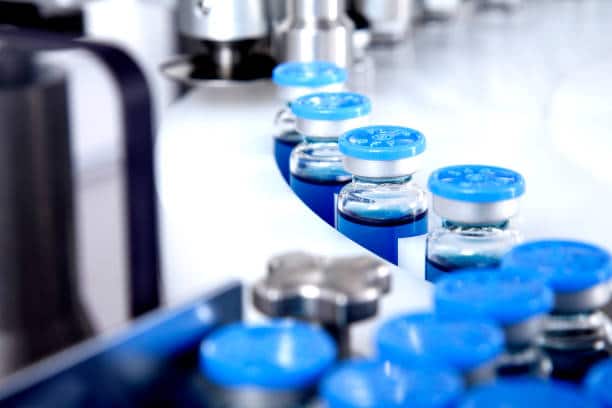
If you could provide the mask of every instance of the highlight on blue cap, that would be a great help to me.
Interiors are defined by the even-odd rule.
[[[548,284],[555,292],[564,293],[569,293],[588,289],[599,284],[607,282],[612,278],[612,260],[609,252],[602,248],[588,243],[566,240],[544,240],[525,243],[514,248],[503,258],[502,265],[509,268],[516,267],[524,269],[529,269],[535,274],[539,274],[548,279]]]
[[[521,174],[505,168],[482,165],[457,165],[442,168],[432,172],[428,182],[428,187],[433,194],[447,199],[479,203],[502,201],[517,198],[523,195],[525,191],[525,181]]]
[[[434,301],[437,314],[444,318],[456,319],[461,318],[485,318],[503,326],[519,323],[533,317],[547,313],[552,309],[554,297],[545,280],[527,270],[519,269],[480,269],[476,270],[468,270],[447,275],[440,279],[434,288]]]
[[[339,149],[344,155],[364,160],[383,161],[399,160],[416,156],[424,152],[426,147],[425,137],[419,132],[409,128],[397,126],[369,126],[352,130],[346,133],[339,138]]]
[[[491,384],[475,388],[467,392],[458,405],[458,408],[524,408],[528,407],[541,408],[547,407],[562,408],[597,408],[599,404],[574,385],[566,383],[550,380],[545,381],[538,378],[518,377],[511,379],[503,379]]]
[[[456,370],[463,372],[469,371],[493,360],[504,351],[504,335],[502,330],[497,326],[484,320],[444,320],[432,314],[410,314],[395,318],[386,322],[378,331],[376,337],[376,345],[379,359],[387,361],[404,366],[416,366],[424,364],[434,364],[451,367]]]
[[[371,103],[368,97],[357,93],[345,92],[333,92],[329,93],[316,93],[303,96],[295,100],[291,105],[292,112],[299,118],[314,120],[333,121],[353,119],[367,115],[371,112]]]
[[[596,364],[589,372],[585,380],[585,386],[589,395],[601,403],[603,407],[607,408],[612,407],[612,358]]]
[[[433,368],[408,369],[378,361],[358,360],[354,360],[344,363],[324,378],[321,387],[321,396],[327,408],[429,408],[448,407],[456,401],[463,391],[462,380],[455,373],[438,368]]]
[[[287,87],[294,87],[317,88],[345,82],[347,79],[347,70],[330,62],[322,61],[315,61],[313,62],[290,62],[279,64],[273,71],[272,78],[274,83],[280,86]]]
[[[334,363],[337,353],[335,343],[321,328],[305,323],[287,320],[275,320],[268,323],[253,326],[242,323],[229,324],[214,332],[202,342],[200,349],[200,368],[203,375],[210,381],[222,387],[255,387],[268,390],[292,390],[312,386]]]

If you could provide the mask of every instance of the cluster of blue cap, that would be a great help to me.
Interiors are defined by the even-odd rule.
[[[417,365],[448,367],[463,373],[468,372],[492,361],[504,351],[504,335],[501,329],[495,324],[484,319],[478,320],[463,319],[446,320],[432,314],[419,313],[400,316],[385,323],[379,330],[376,337],[376,346],[379,359],[404,366],[419,366]]]
[[[315,61],[313,62],[289,62],[278,65],[273,71],[272,78],[274,83],[279,86],[285,87],[318,88],[342,83],[347,80],[347,70],[332,63],[323,61]]]
[[[219,386],[228,388],[249,387],[272,391],[277,390],[298,390],[314,385],[320,378],[335,362],[337,351],[335,344],[329,335],[317,326],[290,320],[275,320],[264,324],[252,325],[237,323],[228,325],[216,331],[203,341],[200,350],[200,369],[204,376],[210,381]]]
[[[452,200],[479,203],[496,202],[518,198],[525,193],[525,182],[522,175],[512,170],[499,167],[482,165],[456,165],[439,169],[431,174],[428,183],[429,190],[436,196]]]
[[[570,293],[582,291],[601,284],[607,284],[612,278],[612,260],[609,252],[597,246],[587,243],[565,240],[544,240],[532,242],[517,246],[504,257],[501,265],[505,268],[524,268],[546,279],[549,286],[557,293]]]
[[[484,319],[492,321],[503,326],[508,326],[520,323],[536,316],[546,314],[552,310],[554,299],[553,293],[547,285],[546,280],[534,273],[529,269],[488,269],[468,270],[448,275],[439,280],[436,286],[434,294],[434,301],[436,313],[445,319],[464,318]]]
[[[425,151],[426,145],[425,137],[419,131],[405,127],[397,126],[368,126],[349,131],[339,138],[339,149],[344,155],[364,160],[381,161],[390,161],[403,159],[413,157],[421,154]]]
[[[455,403],[463,391],[462,380],[455,373],[435,368],[409,368],[392,365],[381,361],[359,360],[353,360],[342,364],[325,378],[321,386],[321,397],[328,408],[403,408],[407,407],[418,408],[446,408]]]

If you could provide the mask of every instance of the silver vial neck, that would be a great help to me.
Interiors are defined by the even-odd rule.
[[[592,313],[574,314],[552,314],[547,319],[544,328],[544,334],[541,340],[541,346],[548,349],[561,350],[603,350],[609,346],[611,338],[611,324],[609,319],[603,312],[590,312]]]
[[[432,207],[435,213],[444,219],[457,223],[469,225],[483,225],[498,224],[510,219],[519,213],[520,206],[520,199],[513,199],[501,201],[480,203],[481,202],[471,202],[448,199],[433,194],[432,199]]]
[[[343,134],[350,130],[357,128],[366,126],[368,124],[369,120],[368,116],[363,116],[344,120],[336,120],[332,121],[326,120],[316,120],[306,119],[298,117],[296,121],[296,130],[305,137],[312,138],[330,139],[331,138],[337,139]]]
[[[531,346],[536,343],[544,328],[545,316],[536,316],[523,321],[503,327],[506,344],[510,349],[519,349]]]
[[[328,92],[341,92],[345,90],[345,83],[337,83],[315,88],[310,87],[288,86],[278,86],[278,94],[281,99],[285,102],[291,102],[303,96],[315,93]]]
[[[580,313],[587,313],[602,308],[609,303],[611,296],[610,284],[606,282],[581,291],[567,293],[559,292],[555,293],[555,302],[554,309],[555,313],[567,314]]]
[[[412,157],[397,160],[381,161],[360,159],[348,156],[344,156],[344,166],[347,171],[355,176],[367,178],[381,179],[388,178],[392,178],[410,176],[415,173],[421,168],[423,158],[419,155]]]

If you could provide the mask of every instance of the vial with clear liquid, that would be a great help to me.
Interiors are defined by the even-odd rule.
[[[338,138],[347,131],[365,126],[371,111],[370,99],[358,93],[340,92],[338,93],[320,93],[307,95],[299,98],[291,104],[291,109],[296,118],[296,129],[303,137],[304,141],[294,148],[290,157],[290,185],[296,195],[318,215],[330,225],[335,227],[336,202],[338,193],[351,179],[351,175],[345,170],[342,157],[338,147]]]
[[[496,377],[496,361],[504,349],[504,332],[495,324],[483,319],[444,319],[424,312],[399,316],[384,323],[376,333],[376,347],[378,359],[402,366],[415,367],[431,364],[450,367],[462,375],[466,386],[470,387],[493,381]]]
[[[426,279],[433,282],[442,276],[463,269],[499,267],[503,256],[516,244],[520,241],[520,234],[514,224],[519,211],[519,201],[525,190],[524,178],[517,172],[504,168],[480,165],[458,165],[443,168],[436,171],[429,178],[428,187],[432,194],[431,206],[436,216],[437,227],[431,229],[427,238],[426,253]]]
[[[347,77],[347,71],[343,68],[337,66],[329,62],[317,61],[315,62],[291,62],[280,64],[274,69],[272,78],[277,87],[279,97],[284,105],[278,112],[275,117],[274,153],[277,165],[285,180],[289,183],[289,159],[291,151],[302,141],[302,136],[296,131],[295,118],[290,108],[291,102],[300,97],[311,93],[328,92],[338,92],[343,90]]]
[[[514,267],[527,268],[547,279],[555,297],[554,308],[546,320],[541,345],[542,349],[550,356],[553,366],[552,376],[563,380],[581,382],[589,369],[597,363],[609,357],[612,346],[611,324],[608,316],[600,310],[609,303],[611,295],[610,284],[612,277],[611,255],[604,249],[587,243],[563,240],[546,240],[527,243],[516,247],[504,257],[503,267]]]
[[[547,313],[553,308],[553,293],[541,277],[533,274],[530,269],[479,269],[463,271],[445,276],[435,285],[434,302],[436,313],[443,319],[486,319],[500,326],[504,330],[505,350],[496,363],[496,373],[498,377],[531,376],[546,378],[550,373],[551,363],[547,356],[538,348],[538,341],[543,331]]]
[[[352,182],[343,187],[338,197],[337,228],[343,234],[367,249],[390,262],[410,270],[422,259],[425,247],[425,235],[427,231],[427,199],[426,192],[413,182],[412,176],[420,167],[426,144],[424,136],[418,131],[408,128],[396,126],[370,126],[355,129],[344,134],[339,141],[339,148],[344,157],[344,168],[353,175]],[[422,269],[416,273],[422,276]]]
[[[214,332],[203,341],[200,348],[200,366],[208,408],[292,408],[308,406],[316,401],[316,391],[320,380],[336,361],[337,349],[331,337],[323,329],[310,324],[286,319],[271,321],[263,324],[251,325],[240,322],[224,326]]]

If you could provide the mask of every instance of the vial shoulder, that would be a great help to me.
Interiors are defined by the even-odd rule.
[[[309,142],[302,142],[293,149],[290,156],[290,170],[292,175],[308,179],[339,182],[345,183],[350,180],[351,176],[344,168],[342,155],[338,148],[338,144],[334,142],[319,142],[315,143]]]
[[[502,256],[514,246],[522,240],[520,232],[514,229],[505,229],[490,227],[476,227],[446,228],[440,227],[430,230],[427,239],[427,246],[428,254],[433,255],[437,254],[447,256],[455,255],[468,256],[482,255],[497,258]]]

